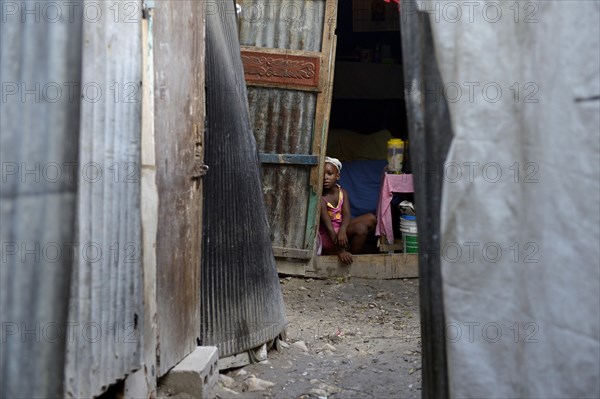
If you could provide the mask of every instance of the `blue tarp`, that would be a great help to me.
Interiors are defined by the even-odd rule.
[[[378,203],[382,175],[384,168],[387,164],[387,160],[358,160],[356,161],[348,161],[342,163],[342,170],[340,178],[340,185],[347,191],[350,201],[352,217],[356,217],[370,212],[375,214]]]

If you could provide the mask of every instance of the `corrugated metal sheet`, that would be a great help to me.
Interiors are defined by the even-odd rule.
[[[309,202],[309,194],[306,189],[309,183],[310,169],[305,166],[284,166],[263,164],[262,169],[262,182],[265,205],[269,210],[267,214],[269,225],[272,229],[270,234],[273,246],[301,249],[305,249],[305,232]]]
[[[270,154],[311,154],[317,97],[316,93],[263,87],[248,87],[248,101],[250,109],[250,116],[259,152]],[[263,189],[271,233],[272,245],[301,249],[305,248],[306,215],[308,210],[309,194],[305,187],[309,187],[310,169],[305,166],[284,166],[262,165]]]
[[[238,1],[242,8],[239,19],[240,44],[250,46],[296,50],[321,51],[322,41],[323,24],[326,12],[324,0],[280,1],[250,0]]]
[[[317,93],[272,88],[248,87],[248,98],[250,113],[250,117],[259,152],[272,153],[308,154],[311,150],[313,129],[315,116],[316,98]]]
[[[247,90],[250,110],[250,117],[259,152],[271,154],[299,154],[312,155],[317,101],[317,93],[277,88],[251,87]],[[274,2],[262,0],[241,1],[242,9],[239,18],[240,41],[242,45],[253,46],[257,48],[275,48],[310,51],[321,51],[323,37],[323,28],[326,15],[326,2],[321,0],[291,1]],[[313,242],[305,242],[310,198],[310,167],[304,166],[262,165],[262,181],[268,220],[271,227],[271,237],[274,246],[298,249],[309,248]]]
[[[22,21],[19,7],[24,3],[13,3],[15,14],[4,13],[10,4],[1,2],[3,21],[0,25],[0,74],[2,81],[2,96],[0,108],[0,164],[2,173],[0,187],[0,321],[2,327],[0,357],[0,397],[7,398],[61,397],[63,393],[64,355],[69,285],[72,259],[69,253],[70,243],[74,242],[74,224],[76,204],[76,172],[70,173],[77,161],[79,122],[79,96],[70,99],[64,82],[79,82],[81,78],[81,18],[74,16],[71,23],[53,23],[41,20],[35,21],[35,15],[29,15]]]
[[[74,339],[69,340],[65,384],[67,397],[88,398],[99,394],[109,386],[141,366],[141,342],[143,321],[140,206],[141,70],[141,32],[139,23],[114,23],[112,18],[102,18],[96,22],[85,20],[83,30],[82,87],[96,88],[83,91],[81,115],[79,200],[78,207],[78,241],[80,250],[76,252],[69,313],[69,320],[75,327]],[[102,15],[113,15],[110,9],[111,3],[94,2],[94,7],[99,7]]]
[[[272,88],[248,87],[248,97],[251,121],[259,152],[264,153],[293,154],[311,154],[311,149],[316,103],[316,93]],[[307,189],[309,182],[310,169],[305,166],[285,166],[263,165],[261,170],[263,191],[268,220],[271,230],[271,238],[274,246],[281,246],[301,249],[305,248],[305,230],[309,196]]]
[[[203,133],[205,100],[203,67],[204,61],[204,2],[194,1],[159,1],[154,11],[155,115],[157,184],[159,193],[158,230],[156,245],[157,261],[157,301],[158,347],[157,353],[158,375],[162,375],[195,349],[200,335],[200,278],[202,187],[201,180],[192,178],[195,165],[201,165],[203,160]]]
[[[286,321],[283,300],[272,251],[260,182],[258,156],[249,118],[245,85],[243,81],[243,71],[235,24],[235,15],[224,9],[232,3],[224,2],[219,5],[219,12],[207,12],[206,70],[207,104],[207,126],[205,140],[205,159],[210,169],[204,180],[205,186],[201,305],[201,345],[217,345],[221,357],[245,351],[277,337],[285,327]]]

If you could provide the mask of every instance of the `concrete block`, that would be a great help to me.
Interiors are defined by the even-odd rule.
[[[218,364],[218,349],[215,347],[197,347],[193,352],[186,357],[163,377],[160,382],[160,388],[169,392],[174,395],[182,393],[185,393],[195,398],[208,398],[211,390],[218,380],[219,371]]]

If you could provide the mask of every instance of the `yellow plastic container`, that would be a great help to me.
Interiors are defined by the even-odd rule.
[[[395,138],[391,139],[387,142],[387,149],[388,171],[390,173],[402,173],[402,169],[404,148],[404,142],[400,139]]]

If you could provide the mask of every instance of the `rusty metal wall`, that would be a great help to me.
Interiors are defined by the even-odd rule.
[[[143,322],[140,203],[141,75],[141,12],[136,21],[115,21],[112,7],[119,3],[93,2],[102,17],[97,22],[86,18],[83,25],[82,92],[80,135],[80,153],[79,196],[77,210],[78,251],[76,251],[71,290],[69,321],[73,325],[74,337],[68,341],[65,385],[67,397],[91,397],[99,394],[111,385],[141,366],[141,342]],[[141,10],[140,2],[133,3]]]
[[[312,133],[315,119],[316,93],[272,88],[248,87],[248,96],[251,121],[259,152],[270,153],[309,154],[312,146]]]
[[[311,154],[317,94],[312,92],[260,87],[248,87],[248,98],[251,122],[259,153],[290,154]],[[271,2],[256,0],[241,2],[242,10],[239,17],[240,41],[242,45],[272,48],[283,48],[295,50],[320,51],[322,44],[322,35],[325,10],[325,2],[320,0]],[[263,191],[268,221],[271,228],[271,239],[274,246],[302,249],[305,248],[305,235],[309,202],[308,189],[311,170],[305,166],[277,166],[265,164],[261,169]]]
[[[207,12],[206,59],[207,116],[205,158],[210,169],[205,178],[202,269],[202,301],[201,345],[217,345],[221,357],[243,352],[277,337],[285,327],[286,321],[283,299],[273,257],[260,180],[257,149],[248,114],[246,88],[243,82],[243,70],[235,23],[235,14],[229,12],[234,2],[221,2],[216,12]]]
[[[315,117],[316,93],[272,88],[248,87],[248,97],[251,121],[259,152],[264,153],[293,154],[311,154],[312,136]],[[308,209],[309,195],[306,188],[309,184],[310,170],[305,166],[289,166],[264,164],[261,169],[263,191],[268,221],[271,228],[271,237],[273,245],[301,249],[305,247],[305,239],[306,217]]]
[[[0,318],[1,325],[0,372],[0,398],[54,398],[63,396],[64,357],[67,323],[67,312],[74,231],[77,180],[74,166],[77,162],[80,100],[78,95],[70,96],[65,82],[81,82],[81,15],[74,15],[70,21],[56,23],[46,20],[35,20],[35,14],[22,16],[22,3],[0,2],[2,21],[0,25],[0,72],[2,91],[0,110],[0,164],[2,173],[0,187]]]
[[[157,350],[158,376],[162,375],[195,349],[200,335],[200,267],[202,224],[202,180],[196,177],[203,161],[203,140],[205,107],[204,86],[204,1],[157,1],[154,13],[154,32],[155,108],[156,171],[159,201],[158,229],[156,245],[157,261],[157,308],[158,346]]]
[[[326,12],[324,0],[280,1],[250,0],[244,0],[237,2],[243,7],[238,19],[241,45],[272,48],[283,48],[293,50],[320,51],[322,43],[323,24]]]
[[[264,164],[261,166],[262,184],[265,206],[268,210],[267,214],[268,222],[271,227],[270,235],[273,246],[301,249],[305,248],[305,233],[309,203],[309,194],[306,189],[309,183],[310,171],[306,166],[287,166]]]

